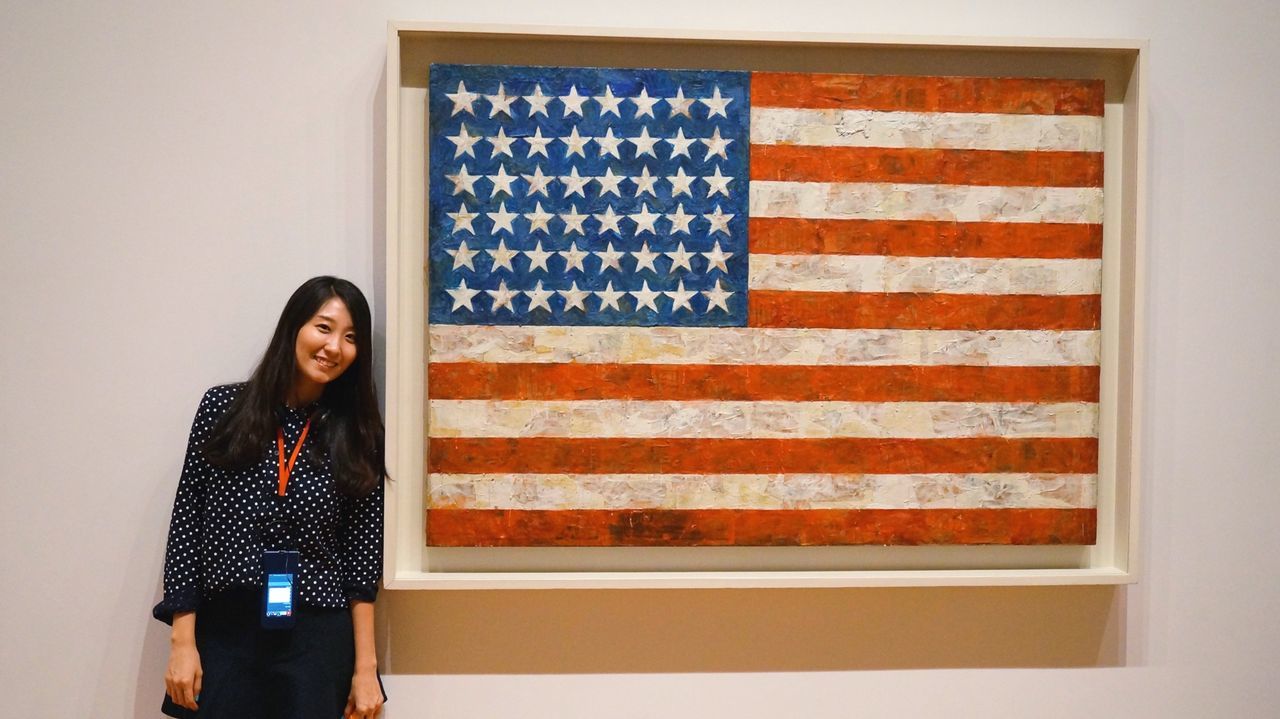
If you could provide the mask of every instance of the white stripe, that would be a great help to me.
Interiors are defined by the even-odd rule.
[[[753,107],[751,111],[750,142],[757,144],[899,148],[922,148],[1033,151],[1070,151],[1103,152],[1103,118],[1096,116],[1023,115],[990,113],[888,112],[863,110],[772,108]]]
[[[863,402],[722,401],[718,400],[674,401],[604,400],[544,401],[533,400],[430,400],[428,404],[428,436],[436,437],[763,438],[909,438],[932,439],[974,437],[1096,437],[1098,410],[1096,403]]]
[[[1063,366],[1100,364],[1099,331],[1003,330],[984,331],[855,329],[839,330],[788,328],[630,327],[478,326],[434,324],[428,326],[430,362],[641,364],[875,365]]]
[[[959,508],[1091,508],[1096,506],[1096,474],[728,474],[696,475],[612,474],[430,474],[428,478],[430,508],[562,510],[567,509],[932,509]]]
[[[789,217],[818,219],[905,220],[938,220],[962,222],[1010,222],[1101,223],[1104,200],[1101,188],[1019,187],[885,183],[849,183],[755,181],[750,183],[749,213],[751,217]]]
[[[927,292],[969,294],[1009,294],[1064,295],[1095,294],[1101,292],[1101,261],[1097,259],[1046,259],[1012,258],[1006,259],[840,255],[770,255],[750,254],[749,289],[813,291],[820,292],[872,292],[876,293]]]

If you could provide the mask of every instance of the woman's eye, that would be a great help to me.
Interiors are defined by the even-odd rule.
[[[330,329],[328,325],[321,323],[316,325],[317,329],[322,332],[328,333]]]
[[[345,339],[349,342],[353,344],[357,343],[356,342],[356,337],[353,335],[347,335]]]

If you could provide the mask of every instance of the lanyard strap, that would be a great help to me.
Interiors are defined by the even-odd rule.
[[[297,443],[293,449],[287,465],[285,461],[285,450],[283,429],[278,427],[277,432],[278,466],[279,473],[278,488],[278,496],[284,497],[291,472],[296,462],[299,453],[307,436],[312,421],[309,417],[303,428]]]

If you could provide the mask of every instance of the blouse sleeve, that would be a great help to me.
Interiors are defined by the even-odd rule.
[[[345,529],[342,545],[342,580],[343,590],[348,602],[363,601],[374,601],[382,571],[383,549],[383,508],[385,480],[381,480],[368,495],[350,501],[350,513]]]
[[[153,609],[153,617],[171,625],[175,613],[195,610],[199,603],[202,588],[199,556],[202,540],[200,519],[206,487],[211,474],[216,471],[205,459],[200,449],[231,397],[226,387],[216,387],[205,392],[191,428],[186,455],[172,511],[163,573],[164,597]]]

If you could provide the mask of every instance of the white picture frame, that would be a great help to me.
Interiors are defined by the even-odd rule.
[[[1144,243],[1146,223],[1146,101],[1143,86],[1147,48],[1145,40],[907,37],[480,25],[391,22],[388,29],[386,81],[386,459],[392,478],[387,495],[384,582],[389,589],[683,588],[1120,584],[1136,582],[1142,368]],[[888,74],[1101,78],[1106,82],[1103,295],[1097,543],[1083,548],[1046,546],[577,548],[438,548],[425,544],[425,388],[426,96],[428,66],[435,62],[801,71]]]

